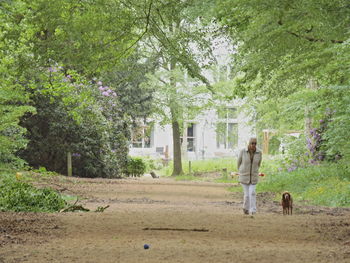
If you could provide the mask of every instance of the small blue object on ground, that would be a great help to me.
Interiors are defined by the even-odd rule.
[[[149,245],[147,244],[145,244],[144,247],[144,249],[149,249]]]

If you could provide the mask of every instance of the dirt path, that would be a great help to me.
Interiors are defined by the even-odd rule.
[[[204,182],[177,182],[171,179],[154,179],[145,177],[138,179],[121,180],[77,179],[56,178],[53,185],[70,193],[85,197],[80,203],[93,210],[100,206],[111,205],[103,213],[85,212],[47,214],[19,213],[0,213],[0,262],[178,262],[304,262],[350,262],[350,211],[346,209],[333,209],[317,207],[297,207],[295,216],[282,216],[279,205],[267,194],[259,194],[258,202],[259,213],[253,218],[241,214],[241,193],[232,194],[226,190],[229,185]],[[150,248],[145,251],[144,244],[149,244]]]

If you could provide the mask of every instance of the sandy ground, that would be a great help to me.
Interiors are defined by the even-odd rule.
[[[350,209],[335,209],[302,205],[295,205],[295,213],[291,216],[283,216],[278,202],[274,202],[271,195],[267,193],[258,194],[258,212],[253,218],[242,214],[242,194],[227,192],[228,184],[221,184],[210,182],[181,182],[168,178],[153,179],[149,177],[118,180],[104,179],[83,179],[58,177],[46,183],[65,193],[81,196],[79,203],[92,210],[89,212],[74,212],[49,214],[41,213],[0,213],[0,262],[165,262],[283,262],[350,262]],[[93,211],[99,207],[110,205],[102,214]],[[148,244],[150,248],[144,250],[144,244]]]

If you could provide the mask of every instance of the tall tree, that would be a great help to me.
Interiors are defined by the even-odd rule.
[[[240,80],[235,91],[239,95],[244,95],[252,89],[258,94],[281,97],[292,93],[296,90],[304,87],[310,79],[315,79],[320,84],[344,84],[349,83],[350,54],[349,40],[350,34],[348,29],[350,24],[350,6],[347,0],[326,1],[306,0],[281,1],[261,0],[226,0],[217,2],[216,16],[231,36],[236,45],[237,51],[235,57],[235,71],[240,73]],[[251,83],[258,80],[258,83]]]
[[[214,92],[209,82],[203,74],[201,67],[208,63],[210,56],[210,45],[208,39],[206,39],[208,32],[198,21],[198,15],[193,12],[193,9],[199,1],[194,0],[189,1],[168,1],[164,3],[161,1],[154,1],[152,11],[149,18],[149,27],[147,35],[148,39],[145,43],[145,45],[157,51],[160,55],[159,65],[163,70],[174,71],[180,66],[192,77],[197,79],[206,85],[209,92]],[[173,132],[174,164],[173,175],[178,175],[182,173],[181,150],[181,122],[183,118],[182,114],[179,110],[179,102],[174,99],[177,96],[171,96],[169,102],[172,127]],[[171,76],[167,85],[171,86],[175,95],[177,88],[177,79]]]
[[[30,129],[29,138],[33,139],[29,150],[45,155],[45,151],[34,148],[41,142],[56,138],[57,153],[53,151],[44,164],[50,167],[61,167],[57,170],[62,171],[62,146],[70,142],[75,144],[73,148],[91,156],[90,172],[82,171],[83,176],[110,176],[120,173],[119,166],[117,172],[108,170],[111,165],[120,165],[112,158],[108,158],[113,154],[103,154],[114,150],[120,153],[118,160],[122,160],[127,155],[129,131],[130,116],[140,114],[136,112],[142,110],[133,108],[132,103],[121,102],[121,96],[117,95],[120,82],[107,79],[108,72],[122,71],[125,64],[141,64],[136,61],[124,63],[126,59],[136,48],[136,44],[145,33],[144,23],[148,18],[152,1],[138,3],[140,11],[122,1],[80,1],[76,0],[70,1],[16,0],[14,1],[1,1],[0,6],[1,32],[0,39],[1,57],[4,73],[2,77],[4,86],[0,103],[5,105],[1,110],[0,123],[11,122],[12,127],[26,111],[34,111],[33,107],[18,107],[29,103],[41,110],[36,116],[25,115],[21,124]],[[10,140],[13,146],[12,153],[25,145],[23,138],[24,129],[17,127],[9,128],[7,124],[6,128],[0,128],[5,135],[12,133]],[[86,132],[85,136],[68,138],[70,134],[74,135],[80,129]],[[39,166],[41,158],[29,160]],[[138,84],[129,84],[135,94]],[[119,143],[111,145],[110,138],[114,138]],[[116,94],[113,102],[110,98],[112,94]],[[106,79],[100,87],[102,76]],[[92,151],[84,151],[83,147],[87,147]],[[34,157],[38,156],[30,153],[26,156]],[[41,125],[35,126],[36,121],[40,122]],[[46,133],[45,128],[49,128],[50,133]],[[130,78],[122,83],[131,82]],[[57,160],[61,165],[54,165]],[[7,116],[8,111],[14,112]],[[6,149],[11,149],[6,143]],[[82,149],[76,149],[79,144]],[[58,159],[52,161],[53,156]]]
[[[326,144],[326,136],[329,149],[335,149],[329,144],[330,140],[343,152],[348,152],[337,141],[348,133],[345,127],[336,120],[341,120],[345,123],[347,118],[343,114],[348,111],[345,102],[349,96],[350,74],[350,47],[349,43],[350,35],[350,6],[347,0],[326,1],[306,0],[280,1],[262,0],[250,1],[227,0],[217,1],[216,18],[231,37],[236,47],[234,74],[232,96],[249,96],[253,98],[250,106],[254,106],[257,122],[278,129],[302,129],[305,112],[305,104],[309,107],[307,111],[307,126],[312,125],[315,130],[324,124],[317,123],[325,120],[329,107],[333,113],[333,120],[327,127],[333,126],[339,135],[335,141],[330,135],[330,129],[324,130],[323,143]],[[305,89],[310,83],[316,83],[317,89]],[[338,95],[343,94],[342,100]],[[334,123],[340,124],[335,128]]]
[[[25,74],[23,74],[23,68],[31,54],[30,49],[25,45],[29,35],[27,31],[31,29],[29,25],[19,17],[12,16],[12,14],[9,10],[5,10],[2,2],[0,10],[0,165],[12,166],[17,165],[21,166],[23,163],[16,155],[17,151],[26,147],[27,141],[24,137],[26,130],[19,125],[20,119],[24,114],[29,112],[34,113],[35,109],[28,105],[29,98],[22,84],[25,79]],[[25,8],[17,3],[16,8],[26,13]]]

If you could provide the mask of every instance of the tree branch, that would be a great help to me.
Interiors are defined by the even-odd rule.
[[[203,76],[200,72],[198,72],[194,69],[197,65],[190,64],[192,63],[196,64],[197,63],[193,61],[189,61],[189,58],[185,55],[186,51],[184,52],[183,52],[172,43],[174,42],[170,40],[167,35],[157,23],[157,22],[152,19],[154,24],[158,30],[158,31],[167,43],[164,43],[163,39],[156,33],[158,32],[154,32],[154,37],[165,47],[167,47],[172,50],[175,51],[175,55],[177,56],[177,61],[181,63],[188,71],[190,75],[197,78],[204,83],[207,89],[213,94],[215,94],[215,93],[214,89],[206,78],[207,77]]]
[[[298,34],[294,32],[288,31],[286,32],[288,33],[299,38],[303,38],[311,42],[326,42],[328,41],[324,39],[320,39],[308,36]],[[342,40],[328,40],[332,43],[339,44],[344,43],[344,41]]]
[[[309,36],[303,35],[290,31],[287,30],[286,32],[294,36],[299,38],[303,38],[311,42],[327,42],[328,40],[311,37]],[[342,40],[329,40],[331,42],[331,43],[340,44],[345,42]],[[281,19],[277,22],[281,27],[283,24],[283,23]],[[306,33],[310,33],[313,29],[313,27],[311,27],[311,29],[305,31]]]
[[[139,42],[148,31],[149,26],[150,22],[150,15],[152,7],[153,1],[154,0],[151,0],[150,3],[147,14],[146,15],[146,24],[144,32],[142,33],[134,43],[127,48],[125,49],[124,53],[131,49],[134,46]]]

